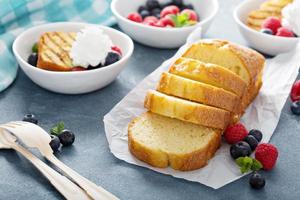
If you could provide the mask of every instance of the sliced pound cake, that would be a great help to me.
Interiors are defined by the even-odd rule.
[[[253,50],[227,41],[221,40],[204,40],[193,45],[185,52],[183,56],[186,57],[196,59],[204,62],[216,64],[226,68],[230,70],[241,77],[247,84],[247,88],[241,100],[239,108],[237,113],[239,115],[233,117],[239,119],[242,114],[245,110],[249,104],[256,96],[262,84],[262,72],[264,67],[265,59],[262,55],[257,52]]]
[[[221,129],[225,129],[230,121],[230,112],[225,110],[209,106],[203,104],[197,103],[167,95],[153,90],[149,90],[147,94],[145,100],[144,106],[150,111],[154,113],[169,117],[209,127]]]
[[[130,152],[137,158],[155,167],[165,168],[169,166],[176,170],[186,171],[198,169],[206,165],[209,159],[212,158],[216,151],[219,147],[221,142],[221,131],[219,130],[177,120],[147,112],[135,119],[129,124],[128,131],[128,143]]]
[[[210,63],[222,66],[230,70],[241,77],[247,84],[248,86],[254,84],[256,81],[258,76],[261,72],[263,70],[265,59],[262,55],[255,51],[251,49],[223,40],[204,40],[200,42],[193,45],[184,53],[183,57],[191,58],[199,60],[206,63]]]
[[[184,58],[180,58],[170,67],[169,72],[170,73],[187,78],[193,80],[201,82],[217,87],[222,88],[235,94],[240,97],[243,96],[247,88],[247,83],[238,76],[229,70],[223,67],[214,64],[210,64],[199,61],[194,59]]]
[[[206,105],[212,106],[226,110],[232,112],[236,112],[237,106],[240,100],[238,96],[221,88],[220,88],[203,83],[185,78],[179,76],[164,72],[161,76],[157,90],[165,94],[174,96],[178,97],[192,101],[202,103]]]

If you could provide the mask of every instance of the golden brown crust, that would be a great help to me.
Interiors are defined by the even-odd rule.
[[[156,91],[151,90],[147,93],[144,104],[145,108],[154,113],[173,118],[209,127],[220,129],[225,129],[230,121],[230,112],[225,110],[201,104],[191,102],[181,99],[162,94]]]
[[[180,58],[170,67],[169,71],[170,73],[190,79],[212,85],[232,92],[238,96],[241,97],[244,93],[247,87],[246,82],[240,78],[240,77],[229,70],[223,67],[217,65],[204,63],[200,61],[194,59],[186,58]]]
[[[38,44],[38,58],[37,67],[43,69],[53,71],[71,71],[73,67],[72,65],[72,61],[69,54],[70,49],[75,37],[75,33],[53,32],[45,32],[40,38]]]
[[[149,111],[136,118],[131,121],[128,127],[128,144],[130,152],[137,158],[142,161],[145,162],[154,167],[165,168],[169,166],[176,170],[185,171],[189,171],[198,169],[204,167],[213,156],[221,144],[221,132],[217,130],[213,133],[214,137],[209,142],[206,146],[193,152],[185,154],[178,154],[163,152],[162,150],[150,148],[143,144],[138,141],[133,137],[132,128],[138,120],[149,113]]]
[[[236,107],[239,102],[239,97],[236,95],[223,89],[199,82],[188,79],[168,73],[164,72],[161,76],[157,89],[158,91],[163,93],[181,98],[211,106],[224,109],[231,112],[236,112]]]
[[[232,118],[231,124],[234,124],[238,122],[244,113],[247,108],[254,100],[258,94],[263,84],[261,75],[259,75],[259,77],[254,85],[251,87],[250,88],[243,98],[240,105],[239,106],[238,110],[240,110],[236,113],[233,113]]]
[[[263,69],[265,63],[265,59],[264,56],[257,52],[249,48],[244,47],[233,43],[229,43],[228,46],[241,60],[244,65],[248,70],[251,76],[252,83],[256,82],[257,77],[259,74]]]
[[[195,46],[200,45],[212,45],[218,48],[225,48],[232,52],[243,64],[245,68],[248,72],[250,80],[250,84],[256,81],[256,79],[258,75],[262,70],[264,66],[265,60],[264,56],[263,56],[259,53],[249,48],[241,46],[231,42],[224,40],[205,40],[200,42],[197,44],[193,44],[194,48],[192,47],[191,46],[190,51],[195,51]],[[184,55],[188,54],[188,50]]]

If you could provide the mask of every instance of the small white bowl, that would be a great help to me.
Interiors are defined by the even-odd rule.
[[[274,56],[278,54],[288,52],[296,47],[299,40],[299,38],[290,38],[270,35],[262,33],[258,31],[254,30],[247,26],[247,17],[250,12],[259,8],[259,6],[266,0],[245,0],[237,6],[234,11],[234,18],[237,24],[242,35],[246,39],[250,46],[263,53]]]
[[[25,31],[17,37],[13,44],[13,52],[21,68],[30,79],[38,85],[48,90],[59,93],[68,94],[78,94],[91,92],[104,87],[112,82],[118,75],[124,67],[126,62],[132,54],[134,47],[133,42],[128,36],[121,32],[111,28],[93,24],[80,23],[64,22],[60,22],[58,23],[51,23],[33,27]],[[121,48],[123,55],[121,60],[109,66],[92,70],[73,72],[57,72],[44,70],[33,66],[27,63],[27,59],[31,52],[32,45],[37,42],[39,38],[44,32],[55,31],[77,32],[87,26],[98,26],[112,39],[113,43]]]
[[[134,39],[136,41],[141,43],[152,47],[163,48],[176,48],[181,46],[185,43],[188,36],[192,31],[199,27],[203,28],[202,29],[202,33],[206,32],[218,11],[219,5],[217,0],[183,0],[187,4],[193,4],[195,11],[199,14],[200,22],[193,26],[188,27],[176,28],[162,28],[150,26],[139,23],[134,22],[127,19],[128,14],[133,12],[137,12],[139,6],[146,4],[146,0],[113,0],[111,4],[111,9],[116,18],[121,29]],[[169,2],[171,0],[159,0],[160,4],[161,3]]]

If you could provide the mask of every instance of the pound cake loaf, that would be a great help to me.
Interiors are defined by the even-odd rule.
[[[162,93],[153,90],[149,90],[147,94],[144,105],[148,110],[154,113],[169,117],[209,127],[221,129],[225,129],[228,124],[230,120],[230,112],[225,110],[193,102],[174,97],[166,95]]]
[[[38,50],[39,48],[37,67],[40,68],[47,70],[54,71],[70,71],[73,67],[71,58],[70,57],[69,53],[76,36],[76,32],[45,32],[40,38],[38,44]]]
[[[171,66],[168,72],[163,72],[157,87],[157,91],[153,90],[148,91],[145,99],[144,106],[148,112],[133,120],[129,125],[128,130],[129,148],[131,153],[139,159],[155,167],[165,167],[170,166],[175,169],[184,171],[197,169],[206,165],[207,161],[213,156],[220,144],[222,132],[226,129],[229,124],[237,123],[250,103],[255,99],[262,85],[262,76],[265,58],[255,51],[223,40],[205,40],[194,44],[178,59]]]
[[[220,88],[196,81],[185,78],[179,76],[164,72],[161,76],[157,89],[160,92],[165,94],[174,96],[192,101],[219,108],[232,112],[236,111],[239,101],[239,97],[236,95],[221,88]]]
[[[130,152],[137,158],[155,167],[164,168],[169,166],[176,170],[186,171],[198,169],[206,165],[213,156],[219,147],[221,142],[221,130],[210,128],[170,118],[147,112],[135,119],[129,124],[128,131],[128,143]]]

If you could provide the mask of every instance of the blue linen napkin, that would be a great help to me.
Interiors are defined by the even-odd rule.
[[[107,25],[113,25],[115,22],[110,9],[110,4],[111,0],[36,0],[0,0],[0,92],[4,90],[13,82],[16,77],[18,69],[18,65],[12,52],[12,44],[15,38],[19,33],[32,26],[49,22],[70,21],[84,22]]]

